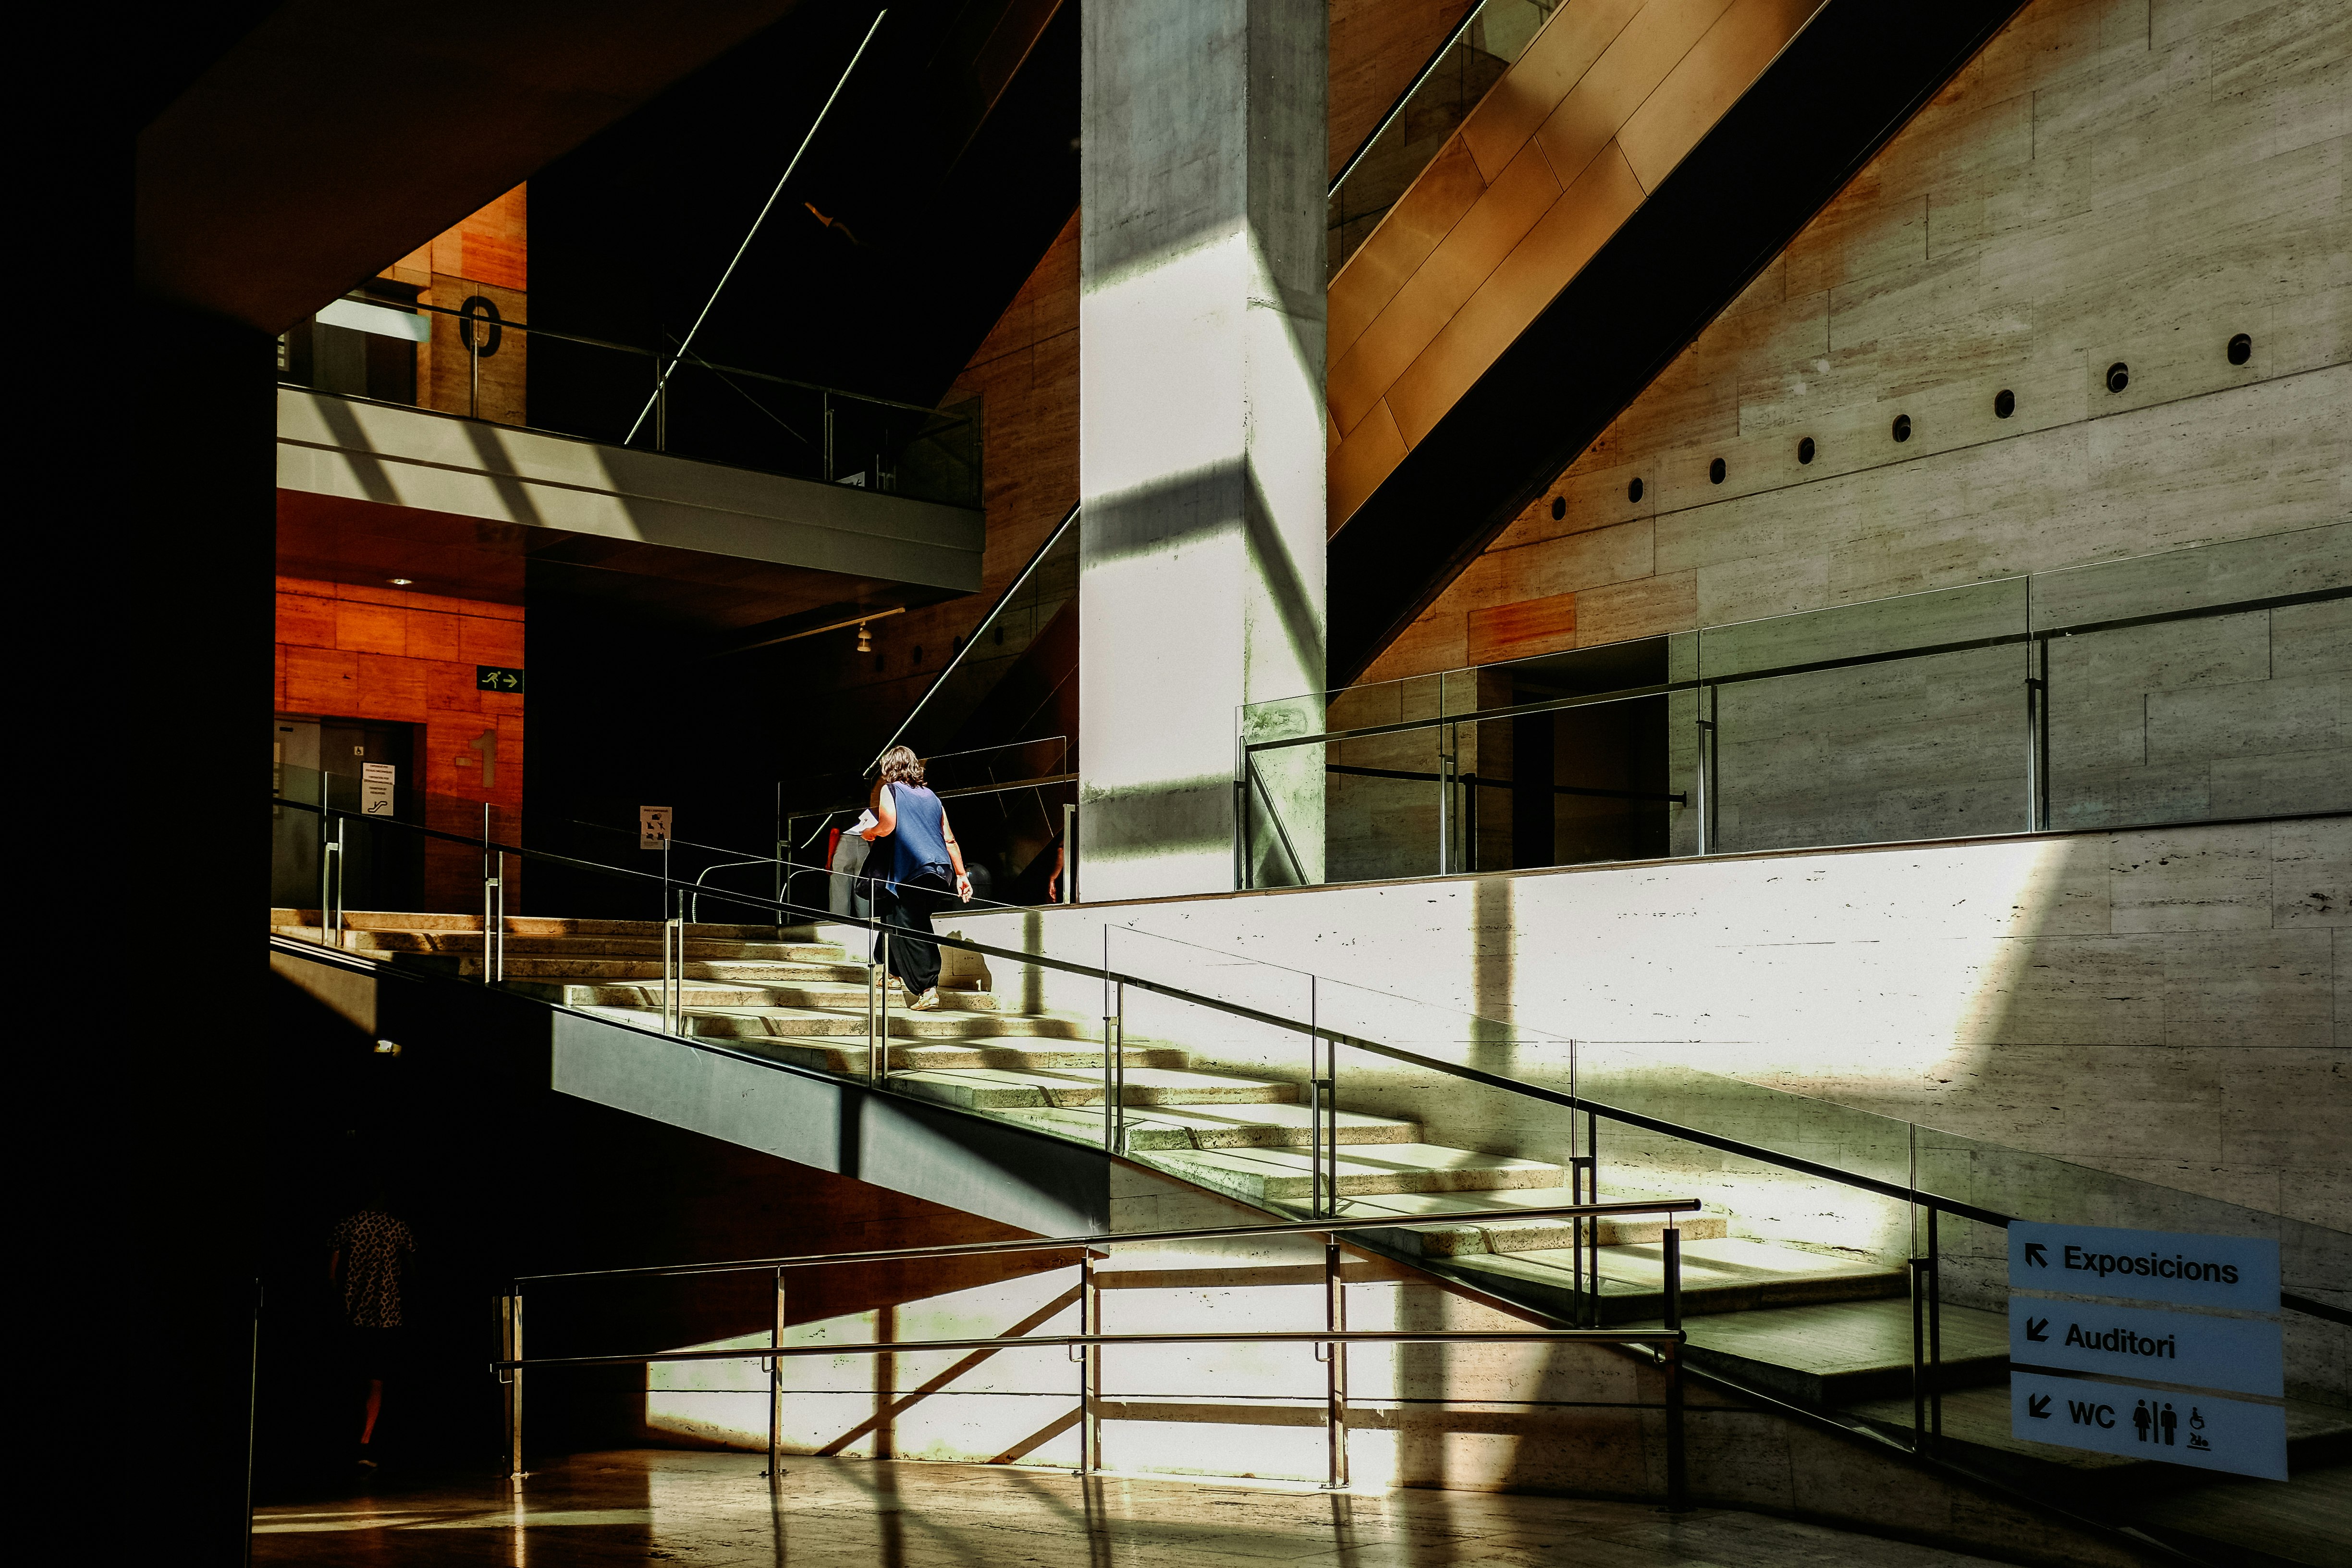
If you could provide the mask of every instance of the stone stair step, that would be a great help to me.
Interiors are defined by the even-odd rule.
[[[837,977],[862,979],[866,965],[848,962],[842,950],[829,943],[694,939],[685,944],[688,960],[768,961],[848,973]],[[520,958],[650,959],[658,964],[662,949],[658,938],[528,936],[509,934],[503,946],[509,963]],[[480,932],[398,931],[354,931],[348,945],[352,951],[408,952],[479,955],[484,945]]]
[[[632,936],[657,942],[661,927],[660,921],[517,915],[505,917],[510,941],[514,936]],[[345,910],[342,923],[350,931],[481,931],[484,923],[480,915],[404,911]],[[781,926],[692,921],[686,928],[689,939],[784,941],[835,946],[817,935],[812,924]],[[318,909],[278,909],[270,910],[271,926],[316,928],[320,921]]]
[[[1818,1408],[1902,1395],[1908,1402],[1912,1365],[1911,1308],[1907,1300],[1885,1299],[1836,1301],[1719,1312],[1687,1321],[1690,1362]],[[2008,1321],[2005,1314],[1945,1305],[1940,1309],[1941,1382],[1948,1389],[2007,1381]]]
[[[982,1046],[1032,1039],[1068,1042],[1066,1061],[1039,1066],[1100,1063],[1100,1046],[1083,1044],[1088,1027],[1084,1021],[1047,1016],[939,1011],[910,1015],[893,1007],[888,1021],[888,1038],[963,1042]],[[714,1037],[755,1037],[774,1034],[866,1034],[865,1009],[790,1007],[761,1005],[742,1006],[689,1006],[687,1010],[687,1033]],[[1158,1057],[1129,1060],[1148,1060],[1148,1066],[1184,1066],[1183,1053],[1162,1050]],[[842,1023],[844,1027],[813,1031],[800,1026],[800,1019],[821,1017]]]
[[[688,1032],[715,1038],[733,1038],[765,1041],[802,1037],[845,1037],[856,1039],[857,1072],[863,1074],[866,1026],[862,1017],[818,1011],[761,1010],[772,1014],[760,1029],[717,1030],[694,1027],[698,1020],[689,1015]],[[583,1011],[658,1032],[664,1024],[658,1006],[631,1006],[577,1003]],[[509,988],[529,996],[539,987],[510,983]],[[814,1062],[800,1065],[819,1066]]]
[[[757,960],[689,960],[683,967],[683,979],[772,985],[778,989],[823,994],[844,1000],[814,1004],[864,1007],[867,988],[863,967],[855,968],[852,976],[835,981],[811,980],[797,973],[807,966]],[[505,977],[576,982],[661,981],[664,970],[658,959],[615,957],[552,957],[509,953],[503,965]],[[986,992],[941,990],[942,1006],[965,1010],[993,1008],[993,998]],[[464,975],[479,975],[483,963],[478,954],[415,955],[447,960]],[[892,982],[893,1008],[903,1006],[903,992]]]
[[[1381,1233],[1407,1253],[1426,1257],[1456,1257],[1568,1248],[1575,1243],[1571,1221],[1561,1217],[1523,1221],[1493,1221],[1473,1226],[1430,1226],[1415,1230]],[[1348,1217],[1366,1217],[1387,1211],[1416,1218],[1435,1218],[1454,1211],[1506,1206],[1555,1206],[1579,1201],[1566,1189],[1528,1189],[1497,1195],[1496,1201],[1464,1198],[1444,1194],[1408,1194],[1379,1196],[1349,1203],[1343,1211]],[[1599,1246],[1660,1244],[1664,1228],[1671,1222],[1680,1228],[1685,1246],[1696,1241],[1728,1238],[1728,1216],[1704,1212],[1665,1215],[1598,1219]],[[1621,1192],[1609,1194],[1605,1202],[1628,1203],[1652,1195]]]
[[[1908,1294],[1908,1273],[1878,1262],[1779,1244],[1736,1238],[1686,1241],[1683,1248],[1682,1307],[1685,1316],[1738,1314],[1811,1305],[1864,1302]],[[1578,1295],[1573,1251],[1561,1248],[1463,1256],[1452,1258],[1450,1267],[1504,1296],[1565,1318],[1590,1308],[1590,1293]],[[1603,1246],[1600,1250],[1601,1320],[1612,1324],[1661,1318],[1664,1310],[1664,1247],[1656,1243]]]
[[[1473,1192],[1559,1185],[1564,1173],[1555,1164],[1412,1142],[1355,1149],[1336,1161],[1336,1190],[1341,1194],[1433,1191]],[[1254,1204],[1306,1201],[1312,1197],[1312,1157],[1306,1150],[1280,1149],[1228,1149],[1138,1155],[1154,1167]]]
[[[973,1110],[1069,1109],[1103,1104],[1104,1091],[1099,1074],[974,1068],[946,1070],[918,1070],[893,1075],[893,1087],[943,1102]],[[1159,1068],[1129,1068],[1125,1074],[1121,1102],[1129,1106],[1272,1103],[1294,1100],[1298,1093],[1297,1086],[1217,1074]]]
[[[1129,1110],[1124,1120],[1124,1151],[1130,1153],[1200,1149],[1307,1147],[1313,1142],[1312,1108],[1298,1102],[1264,1102],[1215,1109],[1160,1106]],[[1102,1121],[1098,1096],[1096,1110],[1023,1109],[997,1112],[1005,1119],[1060,1135],[1091,1141],[1099,1139]],[[1340,1145],[1409,1143],[1421,1140],[1417,1123],[1340,1111],[1337,1120],[1337,1139]]]
[[[1076,1028],[1075,1021],[1049,1017],[970,1016],[960,1021],[950,1016],[918,1015],[892,1020],[892,1041],[924,1041],[928,1044],[891,1046],[891,1065],[909,1068],[988,1068],[1018,1072],[1073,1072],[1099,1077],[1104,1054],[1100,1044],[1055,1033],[1055,1028]],[[863,1016],[787,1009],[720,1009],[688,1015],[688,1032],[705,1037],[759,1038],[772,1035],[866,1035]],[[1123,1056],[1130,1071],[1139,1068],[1182,1068],[1185,1054],[1167,1047],[1129,1047]],[[811,1030],[801,1024],[811,1017],[847,1023],[848,1027]],[[982,1034],[967,1028],[947,1026],[958,1023],[999,1028],[1002,1033]],[[866,1068],[861,1056],[854,1069],[862,1076]]]

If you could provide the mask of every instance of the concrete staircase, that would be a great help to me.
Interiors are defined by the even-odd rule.
[[[1106,1088],[1100,1019],[1012,1007],[950,952],[939,1010],[915,1015],[893,981],[886,1072],[897,1089],[1083,1143],[1100,1143]],[[1258,1207],[1303,1217],[1313,1196],[1312,1127],[1301,1084],[1200,1068],[1181,1045],[1137,1040],[1123,1049],[1124,1154],[1139,1163]],[[708,924],[688,927],[681,992],[685,1031],[803,1068],[861,1079],[868,1070],[867,965],[813,930]],[[1780,1324],[1774,1344],[1797,1380],[1859,1397],[1909,1372],[1907,1342],[1852,1366],[1850,1323],[1821,1319],[1824,1310],[1878,1315],[1906,1289],[1906,1275],[1871,1261],[1734,1236],[1732,1215],[1684,1216],[1684,1311],[1697,1317],[1738,1315],[1748,1328],[1725,1340],[1753,1347],[1757,1323]],[[1337,1184],[1345,1215],[1430,1221],[1452,1213],[1571,1203],[1563,1168],[1550,1163],[1429,1142],[1412,1121],[1340,1110]],[[523,917],[507,922],[503,986],[513,993],[649,1027],[660,1026],[660,934],[654,923]],[[1567,1224],[1540,1219],[1382,1233],[1396,1248],[1494,1294],[1564,1318],[1591,1315],[1590,1280],[1580,1300]],[[346,915],[347,949],[478,979],[483,960],[477,917],[357,912]],[[1598,1311],[1610,1323],[1643,1323],[1663,1313],[1661,1221],[1643,1219],[1602,1223]],[[272,928],[315,941],[315,915],[280,909]],[[1806,1351],[1832,1346],[1844,1360],[1830,1364]],[[1707,1347],[1717,1336],[1695,1326],[1694,1343]],[[1646,1194],[1612,1190],[1610,1198],[1628,1202]],[[2006,1342],[1989,1351],[1996,1371]]]
[[[1367,1235],[1436,1273],[1563,1320],[1654,1326],[1664,1313],[1662,1219],[1602,1222],[1597,1289],[1577,1274],[1569,1225],[1551,1218],[1443,1224],[1448,1214],[1571,1203],[1560,1165],[1429,1142],[1414,1121],[1343,1110],[1338,1114],[1339,1207],[1349,1218],[1389,1215],[1426,1227]],[[1912,1366],[1907,1271],[1863,1254],[1741,1237],[1736,1213],[1682,1215],[1684,1317],[1692,1363],[1787,1401],[1876,1426],[1900,1441],[1909,1433]],[[895,1089],[1075,1142],[1099,1146],[1105,1124],[1105,1058],[1099,1018],[1020,1009],[987,988],[982,972],[959,973],[951,952],[939,1011],[910,1015],[893,984],[886,1068]],[[1301,1083],[1202,1068],[1180,1043],[1136,1040],[1123,1050],[1124,1154],[1139,1163],[1281,1215],[1307,1217],[1313,1183],[1309,1112]],[[869,1071],[867,965],[814,930],[705,924],[688,928],[683,993],[685,1030],[795,1068],[860,1079]],[[1944,1441],[1990,1472],[2021,1466],[2021,1479],[2080,1470],[2105,1491],[2161,1484],[2167,1527],[2184,1542],[2231,1540],[2247,1522],[2245,1489],[2142,1475],[2157,1467],[2017,1444],[2007,1436],[2007,1318],[1947,1303],[1941,1312]],[[653,922],[530,918],[509,920],[503,963],[506,991],[650,1028],[660,1027],[660,937]],[[477,979],[483,973],[481,921],[466,915],[349,913],[341,945],[357,953]],[[2288,1402],[2296,1508],[2352,1512],[2352,1415],[2298,1399]],[[315,912],[273,910],[273,931],[317,942]],[[1603,1196],[1624,1202],[1646,1195],[1611,1186]]]

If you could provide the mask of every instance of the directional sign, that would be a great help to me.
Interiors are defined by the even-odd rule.
[[[2132,1458],[2160,1461],[2282,1480],[2287,1479],[2284,1406],[2197,1394],[2018,1371],[2011,1374],[2012,1433],[2018,1438]]]
[[[519,668],[477,666],[477,689],[520,694],[525,690],[525,672]]]
[[[2131,1307],[2090,1306],[2018,1295],[2010,1303],[2011,1361],[2105,1376],[2142,1376],[2160,1382],[2279,1396],[2284,1393],[2281,1328],[2274,1321]]]
[[[2009,1225],[2010,1283],[2015,1289],[2274,1313],[2280,1310],[2279,1244],[2268,1239],[2019,1222]]]

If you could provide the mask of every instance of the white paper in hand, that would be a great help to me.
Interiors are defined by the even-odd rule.
[[[861,836],[877,825],[877,819],[871,811],[863,811],[851,831]]]

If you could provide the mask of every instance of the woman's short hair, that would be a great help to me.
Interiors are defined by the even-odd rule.
[[[898,744],[886,752],[880,762],[881,782],[922,786],[925,781],[925,766],[909,747]]]

